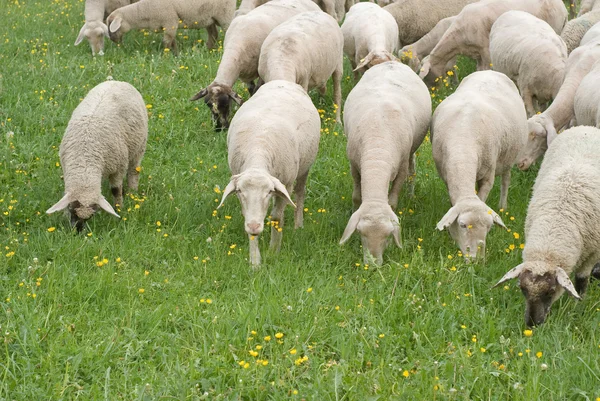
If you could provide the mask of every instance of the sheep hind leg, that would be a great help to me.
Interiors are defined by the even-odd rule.
[[[591,277],[595,278],[596,280],[600,280],[600,263],[597,263],[594,267],[591,273]]]
[[[119,174],[114,174],[109,176],[109,180],[114,203],[116,205],[123,206],[123,176]]]
[[[271,228],[271,232],[270,247],[271,251],[278,253],[281,247],[283,233],[282,232],[283,227],[284,223],[284,209],[286,205],[286,200],[276,195],[273,209],[271,213],[272,219],[275,223]]]
[[[175,54],[177,54],[177,47],[175,38],[176,38],[177,27],[177,23],[173,24],[171,24],[171,26],[167,28],[165,28],[163,39],[163,43],[164,47],[170,49]]]
[[[130,190],[134,191],[138,191],[139,179],[139,170],[141,170],[140,164],[141,160],[141,156],[139,159],[131,162],[128,168],[127,175],[127,185]]]
[[[336,123],[341,125],[341,102],[342,100],[341,87],[343,71],[343,64],[341,59],[340,64],[333,74],[333,84],[334,106],[336,114]]]
[[[507,200],[511,177],[511,172],[512,171],[508,170],[502,174],[501,188],[500,195],[500,200],[499,207],[502,211],[502,209],[507,209]]]
[[[361,180],[360,171],[351,164],[351,172],[353,179],[353,191],[352,195],[353,207],[355,211],[359,208],[362,202],[361,189]]]
[[[208,36],[207,41],[207,48],[210,49],[214,49],[218,38],[218,30],[216,24],[211,24],[213,25],[210,25],[206,28]]]
[[[582,264],[580,269],[576,272],[575,279],[575,289],[579,295],[583,297],[586,291],[592,271],[594,271],[594,277],[596,273],[595,265],[596,267],[600,259],[600,252],[598,252],[593,254]]]
[[[415,155],[413,152],[410,156],[409,163],[409,174],[408,178],[409,184],[409,188],[408,192],[410,197],[414,198],[415,194],[415,190],[416,170],[416,160]]]
[[[303,214],[305,195],[305,188],[308,175],[308,171],[306,174],[297,178],[294,189],[296,201],[296,209],[294,214],[295,228],[303,228]]]

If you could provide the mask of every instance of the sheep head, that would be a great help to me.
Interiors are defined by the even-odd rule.
[[[384,50],[382,51],[372,51],[368,53],[365,57],[357,66],[353,71],[364,71],[374,66],[385,62],[392,61],[397,61],[397,59],[391,52]]]
[[[535,262],[526,262],[521,264],[507,272],[504,276],[494,287],[496,287],[511,279],[518,278],[521,290],[526,299],[525,324],[530,327],[544,323],[552,305],[562,294],[565,291],[577,299],[581,299],[567,273],[561,267],[552,265],[546,262],[537,261]]]
[[[77,38],[74,44],[76,46],[82,42],[85,37],[91,45],[92,53],[95,57],[96,54],[103,55],[104,41],[104,37],[109,37],[109,31],[107,25],[100,21],[91,21],[85,23],[81,29]]]
[[[119,9],[117,9],[110,14],[107,19],[107,23],[109,36],[112,41],[119,44],[122,40],[122,36],[126,33],[131,29],[130,24],[125,20],[123,18]]]
[[[520,170],[526,170],[541,156],[546,152],[549,144],[557,134],[553,123],[551,119],[543,115],[537,115],[530,118],[528,122],[529,135],[527,144],[520,156],[517,165]]]
[[[118,218],[121,218],[114,210],[110,204],[102,195],[95,201],[80,201],[71,197],[68,193],[63,196],[63,198],[45,212],[51,214],[61,210],[67,209],[69,214],[71,225],[76,228],[78,232],[82,231],[86,221],[90,219],[97,210],[102,209],[108,213]]]
[[[475,197],[458,201],[444,216],[437,225],[437,229],[441,231],[448,228],[450,235],[458,245],[467,260],[480,256],[485,255],[486,237],[494,223],[506,229],[501,217],[478,198]]]
[[[369,261],[369,257],[374,258],[377,264],[383,264],[383,253],[388,243],[391,235],[398,247],[402,247],[400,237],[400,226],[398,218],[392,209],[387,203],[379,202],[363,202],[357,211],[353,213],[345,229],[342,237],[340,241],[340,245],[344,244],[356,230],[360,233],[363,248],[365,264]]]
[[[245,230],[250,235],[257,235],[261,234],[264,228],[264,221],[267,214],[270,201],[273,195],[278,196],[282,198],[295,208],[296,207],[292,200],[285,186],[275,177],[262,170],[251,169],[233,176],[224,191],[221,202],[218,207],[221,207],[226,198],[233,193],[236,193],[240,201],[245,222]]]
[[[199,92],[189,100],[194,101],[204,98],[205,103],[212,113],[212,118],[215,123],[215,130],[223,130],[229,128],[229,114],[231,102],[233,99],[239,106],[244,102],[239,95],[232,90],[231,86],[214,82]]]

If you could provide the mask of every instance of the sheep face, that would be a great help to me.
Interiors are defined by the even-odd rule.
[[[191,100],[194,101],[203,98],[205,103],[210,110],[217,131],[227,129],[229,128],[229,113],[232,99],[240,106],[244,101],[234,92],[230,86],[222,84],[214,83],[197,93]]]
[[[374,203],[371,204],[363,203],[359,209],[353,214],[345,230],[342,238],[340,244],[345,243],[356,229],[360,234],[363,247],[364,257],[364,262],[368,263],[371,258],[379,265],[383,263],[383,253],[389,242],[390,237],[393,236],[395,242],[398,247],[401,247],[399,221],[390,206],[386,204]]]
[[[77,229],[78,233],[82,231],[85,224],[93,215],[100,207],[96,204],[92,204],[88,206],[82,204],[78,201],[74,201],[69,204],[68,209],[69,214],[70,218],[71,226]]]
[[[108,27],[102,22],[98,21],[94,21],[85,24],[80,31],[78,36],[74,44],[76,46],[80,44],[85,37],[88,41],[92,50],[92,55],[103,55],[104,41],[104,37],[109,37]]]
[[[460,249],[467,261],[485,255],[486,237],[491,228],[494,223],[506,228],[500,217],[483,202],[477,198],[470,200],[465,200],[458,203],[450,209],[438,224],[437,228],[441,230],[448,228],[450,235],[458,245]]]
[[[552,135],[556,133],[552,122],[544,116],[537,115],[530,118],[528,122],[529,134],[528,141],[526,147],[520,155],[517,165],[520,170],[526,170],[541,156],[545,153],[548,147],[548,134]]]
[[[543,324],[546,319],[552,305],[562,294],[566,291],[577,299],[581,299],[569,277],[565,270],[560,267],[541,261],[526,262],[510,270],[495,286],[496,287],[511,279],[518,278],[521,290],[526,299],[525,324],[530,327]]]
[[[128,32],[131,29],[127,21],[124,20],[119,14],[119,10],[115,10],[107,19],[107,23],[109,36],[112,41],[116,43],[120,43],[124,34]]]

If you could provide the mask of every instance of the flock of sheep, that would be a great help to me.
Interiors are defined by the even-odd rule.
[[[436,167],[448,190],[452,206],[436,225],[439,230],[447,229],[467,259],[485,254],[486,235],[494,224],[506,228],[500,216],[485,203],[496,176],[501,176],[500,209],[507,208],[511,167],[527,168],[545,153],[527,213],[523,263],[509,271],[496,285],[517,277],[526,299],[526,325],[543,324],[553,302],[565,291],[580,300],[591,276],[600,277],[600,226],[600,130],[600,26],[600,0],[585,0],[579,17],[567,21],[567,10],[561,0],[402,0],[383,7],[375,3],[344,0],[244,0],[236,12],[234,0],[143,0],[129,4],[128,0],[86,0],[85,21],[75,44],[87,38],[94,54],[102,54],[104,35],[118,42],[124,33],[136,28],[163,29],[165,46],[175,49],[176,28],[207,28],[210,47],[216,42],[217,25],[226,30],[222,58],[214,81],[191,99],[204,99],[211,112],[217,129],[228,128],[228,161],[233,176],[223,192],[222,204],[230,194],[238,195],[250,244],[250,263],[259,266],[261,259],[257,238],[261,233],[273,198],[270,248],[280,250],[285,205],[295,206],[295,227],[303,226],[303,206],[308,173],[317,156],[322,121],[307,92],[316,87],[323,92],[332,76],[337,123],[341,123],[341,83],[344,53],[349,57],[358,81],[345,100],[343,122],[354,187],[352,198],[355,210],[342,234],[341,245],[357,230],[361,237],[365,259],[382,263],[384,249],[391,238],[401,247],[400,222],[394,211],[403,182],[415,175],[415,154],[429,130]],[[80,231],[98,208],[119,217],[101,193],[101,178],[108,177],[115,204],[122,204],[125,175],[130,189],[137,190],[140,164],[148,137],[147,113],[141,95],[127,82],[108,81],[94,87],[74,111],[59,149],[65,184],[64,197],[47,212],[68,209],[72,224]],[[433,115],[429,90],[454,64],[458,54],[477,59],[478,71],[463,79],[454,93],[439,104]],[[248,85],[251,96],[245,103],[232,87],[239,78]],[[240,106],[230,122],[232,101]],[[568,277],[575,272],[575,283]]]

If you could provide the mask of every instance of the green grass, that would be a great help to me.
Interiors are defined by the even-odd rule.
[[[363,266],[359,239],[355,236],[343,248],[337,244],[351,212],[351,181],[342,130],[332,124],[332,100],[312,94],[318,108],[326,109],[320,151],[308,181],[305,229],[291,230],[292,211],[288,208],[281,255],[267,253],[268,233],[259,239],[265,264],[256,272],[247,264],[248,246],[238,201],[232,198],[213,216],[219,197],[214,188],[227,185],[226,133],[214,133],[207,107],[187,99],[214,78],[220,54],[204,48],[205,32],[181,31],[179,57],[162,51],[160,34],[129,32],[120,48],[107,41],[104,57],[92,58],[88,43],[72,47],[82,23],[83,1],[1,0],[0,49],[0,332],[0,400],[284,400],[595,400],[600,397],[600,289],[592,284],[584,303],[565,298],[556,303],[547,323],[527,337],[523,335],[524,300],[515,282],[504,289],[489,290],[505,271],[519,263],[526,208],[536,171],[514,172],[509,200],[510,210],[502,216],[512,232],[494,228],[488,237],[487,262],[464,265],[447,233],[435,231],[435,224],[450,207],[446,190],[434,168],[428,142],[419,151],[415,198],[401,197],[403,249],[388,248],[382,267]],[[45,216],[44,211],[61,198],[63,189],[57,149],[73,109],[90,89],[110,76],[134,84],[151,107],[149,140],[138,193],[126,199],[120,221],[100,212],[90,221],[88,234],[75,235],[62,215]],[[496,186],[488,202],[495,209],[500,190]],[[473,71],[473,63],[462,60],[459,72]],[[344,96],[351,90],[351,78],[344,83]],[[433,103],[452,91],[445,87]]]

